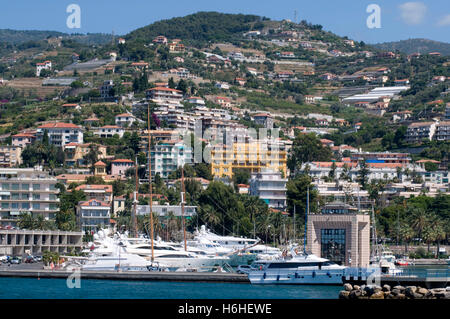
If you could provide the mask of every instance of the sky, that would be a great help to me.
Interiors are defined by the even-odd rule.
[[[325,30],[359,41],[374,43],[403,40],[410,38],[424,38],[450,43],[450,0],[413,1],[397,0],[266,0],[192,0],[188,1],[172,0],[57,0],[1,0],[0,17],[0,29],[33,30],[49,30],[70,33],[109,33],[113,32],[117,35],[123,35],[137,28],[145,26],[159,20],[191,14],[200,11],[216,11],[226,13],[235,13],[254,14],[267,17],[273,20],[289,19],[294,21],[294,12],[297,11],[297,21],[306,20],[314,24],[321,24]],[[81,11],[80,18],[80,28],[69,28],[66,21],[73,11],[67,12],[67,7],[72,4],[78,5]],[[368,17],[373,14],[372,10],[366,11],[370,4],[376,4],[380,9],[379,28],[368,28],[367,23]]]

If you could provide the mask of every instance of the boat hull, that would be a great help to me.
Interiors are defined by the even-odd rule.
[[[293,271],[289,273],[281,274],[273,273],[269,273],[262,271],[253,271],[249,273],[248,278],[252,284],[272,284],[295,285],[343,285],[344,270],[331,270],[327,271],[315,270],[317,271],[312,270],[310,271],[305,271],[297,272]]]

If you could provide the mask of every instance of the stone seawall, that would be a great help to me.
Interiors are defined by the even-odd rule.
[[[395,286],[392,288],[388,285],[383,285],[383,287],[372,285],[364,285],[360,286],[347,283],[344,286],[344,290],[340,291],[339,295],[339,299],[450,299],[450,287],[444,288],[438,288],[428,289],[416,286]]]

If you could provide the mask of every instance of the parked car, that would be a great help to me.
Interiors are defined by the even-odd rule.
[[[10,261],[10,264],[21,264],[21,259],[17,257],[13,257]]]
[[[27,256],[24,262],[27,263],[34,263],[36,262],[34,257],[32,256]]]
[[[36,262],[42,262],[42,256],[35,256],[34,258]]]
[[[9,258],[7,257],[9,256],[0,256],[0,262],[5,263],[7,263]]]

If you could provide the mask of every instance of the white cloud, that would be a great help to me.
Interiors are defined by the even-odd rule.
[[[406,24],[412,25],[416,25],[421,23],[422,22],[424,17],[427,10],[427,9],[426,5],[421,2],[407,2],[400,5],[399,4],[399,8],[401,12],[401,16],[403,20]]]
[[[450,24],[450,14],[448,14],[444,16],[437,22],[438,26],[449,26]]]

